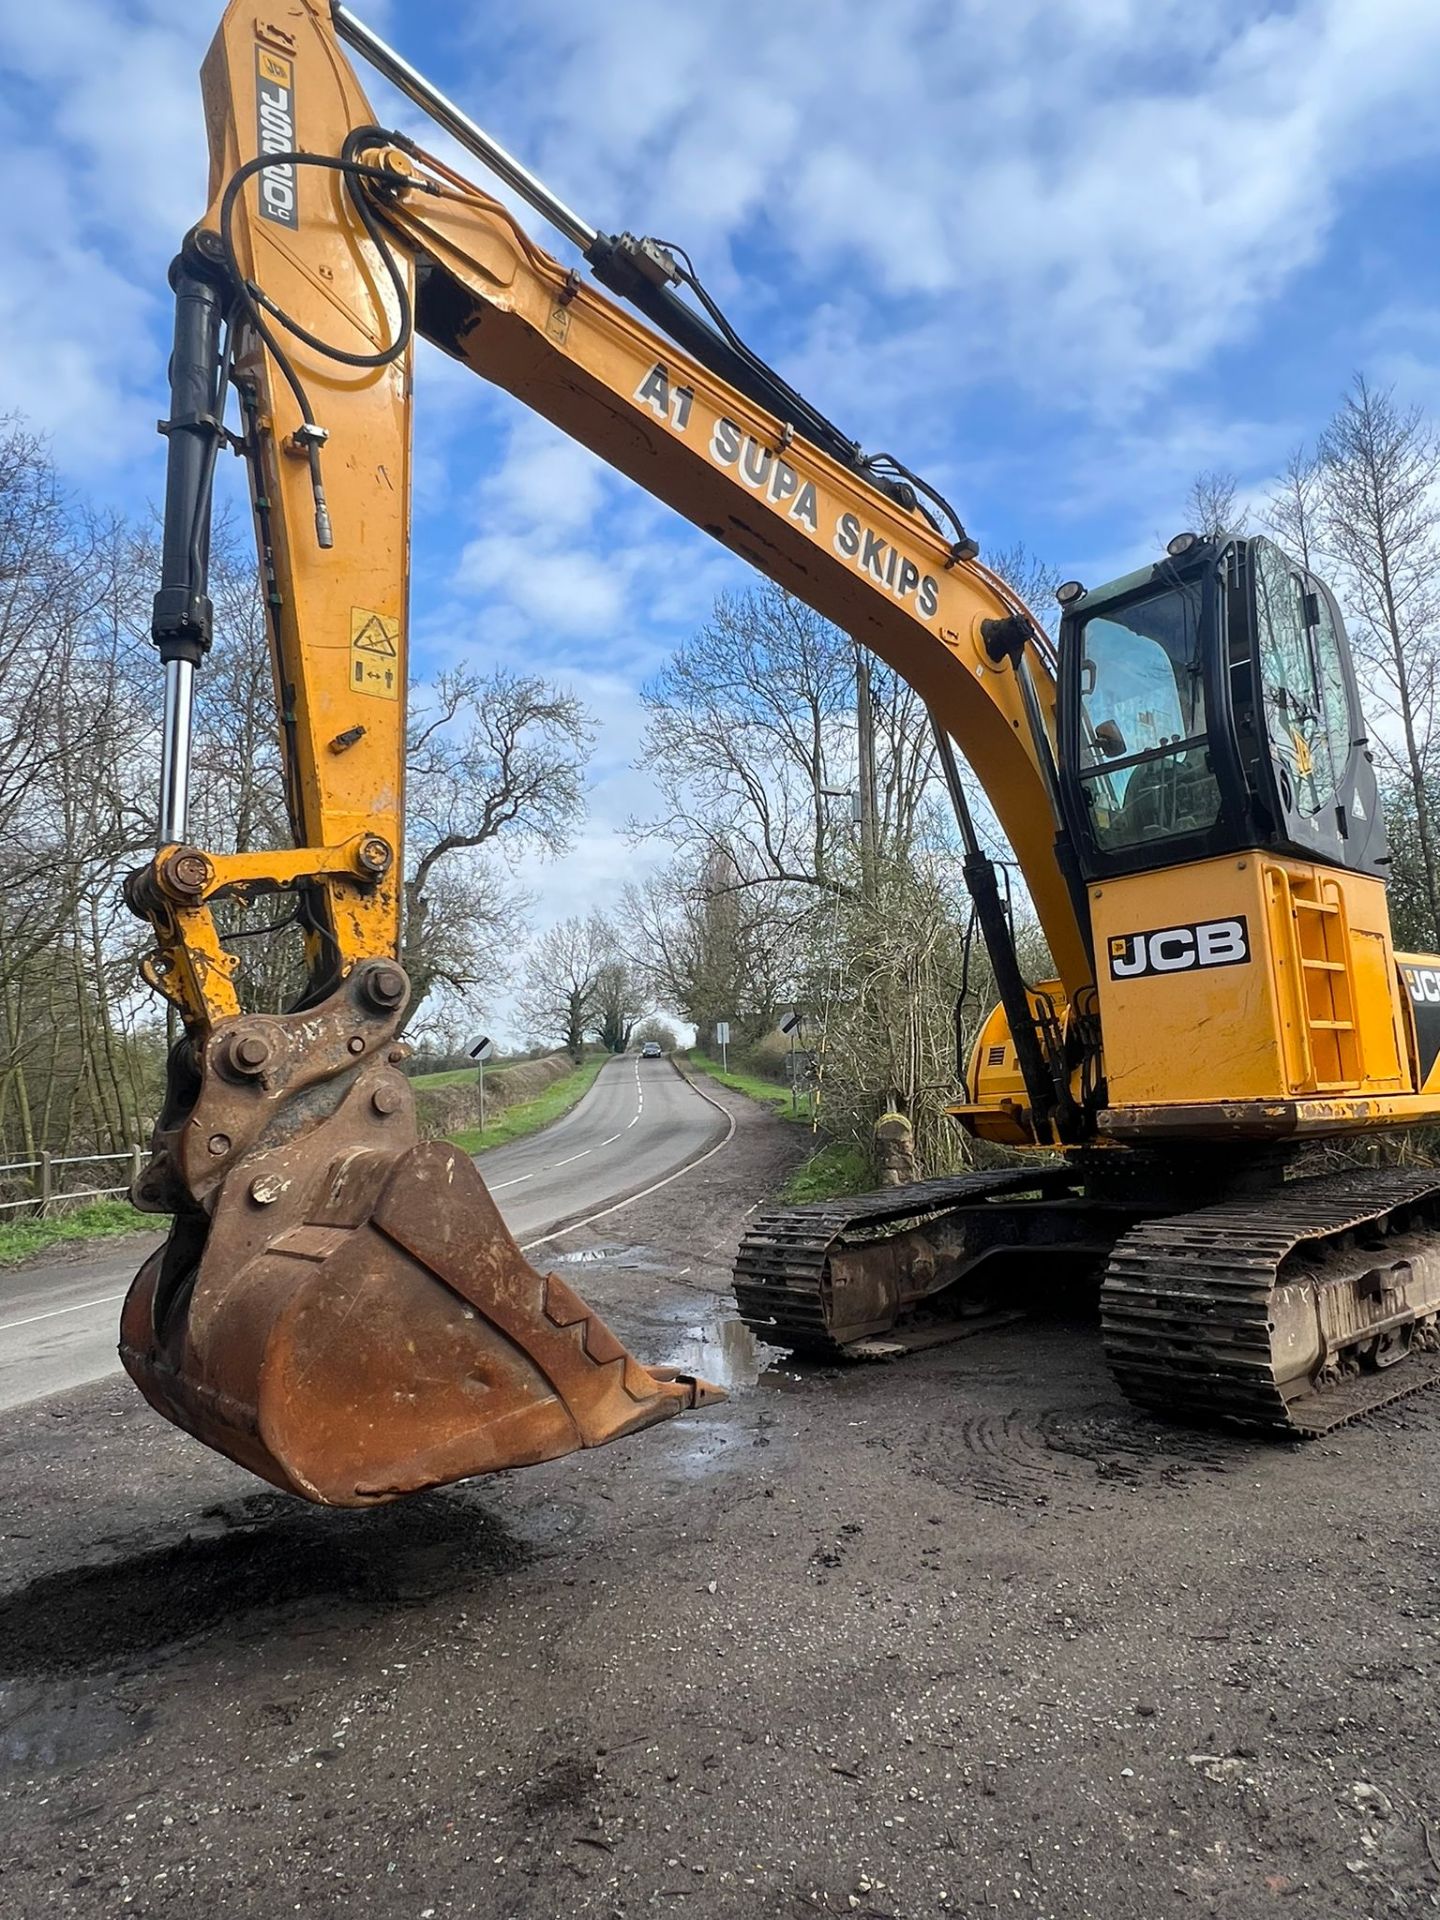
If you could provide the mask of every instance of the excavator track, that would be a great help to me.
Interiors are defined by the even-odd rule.
[[[1102,1327],[1107,1360],[1126,1397],[1142,1408],[1180,1421],[1217,1422],[1298,1439],[1317,1437],[1440,1380],[1434,1269],[1440,1266],[1440,1174],[1433,1170],[1368,1170],[1285,1183],[1263,1199],[1228,1202],[1137,1224],[1115,1245],[1101,1289]],[[1318,1365],[1293,1372],[1283,1349],[1292,1329],[1328,1328]]]
[[[833,1322],[830,1261],[839,1249],[886,1237],[897,1228],[923,1226],[953,1211],[1004,1196],[1064,1189],[1074,1185],[1074,1176],[1060,1169],[986,1171],[939,1178],[843,1199],[770,1209],[757,1215],[738,1248],[734,1271],[734,1291],[740,1316],[756,1335],[772,1344],[811,1356],[843,1357],[853,1346],[853,1340],[837,1337]]]

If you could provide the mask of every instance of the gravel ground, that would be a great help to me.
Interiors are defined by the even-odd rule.
[[[1440,1907],[1440,1750],[1434,1719],[1440,1556],[1433,1469],[1440,1396],[1425,1395],[1310,1448],[1264,1447],[1158,1429],[1130,1415],[1104,1374],[1092,1321],[1050,1316],[877,1368],[768,1370],[724,1313],[729,1260],[744,1214],[771,1190],[800,1147],[792,1130],[722,1091],[741,1122],[732,1146],[673,1186],[548,1250],[644,1358],[692,1363],[737,1383],[729,1404],[593,1454],[360,1515],[325,1514],[273,1494],[161,1424],[118,1382],[45,1402],[0,1421],[0,1860],[6,1914],[283,1916],[560,1916],[1016,1915],[1148,1920],[1172,1914],[1370,1916]]]

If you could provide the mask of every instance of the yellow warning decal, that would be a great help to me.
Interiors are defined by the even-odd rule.
[[[350,674],[353,691],[391,700],[399,700],[403,683],[400,659],[400,622],[369,610],[352,606],[351,615]]]

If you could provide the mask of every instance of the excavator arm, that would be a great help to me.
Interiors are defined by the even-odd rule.
[[[1076,1124],[1062,1049],[1006,953],[1000,904],[954,768],[952,739],[974,768],[1020,864],[1070,1000],[1093,980],[1082,897],[1056,833],[1054,664],[1044,634],[955,523],[946,531],[901,468],[866,456],[742,348],[675,295],[676,256],[653,243],[603,236],[559,209],[596,274],[642,309],[640,317],[535,246],[505,207],[400,133],[380,129],[340,44],[341,31],[468,145],[479,133],[339,6],[296,0],[272,17],[235,2],[227,11],[202,73],[211,148],[210,206],[172,268],[176,305],[164,552],[153,630],[166,676],[160,848],[127,891],[156,936],[144,976],[178,1009],[184,1028],[138,1205],[175,1214],[170,1240],[132,1287],[121,1330],[124,1363],[158,1410],[259,1473],[310,1498],[354,1505],[605,1441],[712,1397],[713,1389],[640,1366],[567,1288],[523,1261],[470,1161],[444,1144],[419,1145],[398,1040],[410,988],[399,958],[408,623],[412,358],[416,334],[512,394],[884,658],[923,695],[934,718],[1033,1111],[1057,1139]],[[294,847],[230,854],[192,846],[186,830],[191,699],[211,639],[206,574],[213,469],[227,443],[249,462]],[[292,897],[305,942],[308,988],[291,1013],[265,1016],[242,1009],[215,907],[272,893]],[[238,404],[239,432],[226,427],[227,390]]]

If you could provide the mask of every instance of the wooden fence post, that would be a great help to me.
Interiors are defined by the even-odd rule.
[[[47,1216],[53,1193],[53,1178],[52,1155],[49,1149],[42,1149],[40,1155],[40,1218]]]

